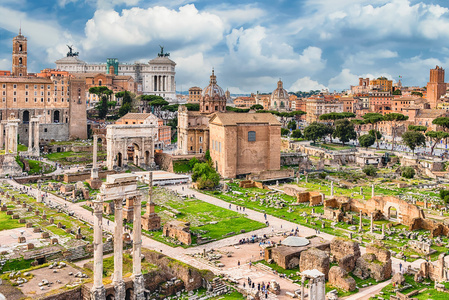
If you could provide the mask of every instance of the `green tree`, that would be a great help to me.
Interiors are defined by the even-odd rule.
[[[176,112],[178,110],[179,106],[179,104],[173,104],[171,105],[167,105],[162,107],[161,110],[165,111]]]
[[[360,136],[358,139],[360,146],[363,147],[367,148],[371,146],[375,143],[375,139],[376,140],[374,136],[369,134],[367,134]]]
[[[439,131],[427,131],[425,135],[434,141],[433,145],[431,147],[431,155],[433,155],[434,149],[439,142],[443,139],[445,139],[449,137],[449,132]]]
[[[378,140],[382,138],[382,133],[378,131],[376,131],[372,129],[370,130],[369,130],[368,134],[373,136],[376,140]]]
[[[440,126],[443,130],[447,132],[449,129],[449,117],[438,117],[432,121],[432,124]]]
[[[191,170],[192,169],[193,169],[196,164],[200,162],[199,161],[196,157],[194,157],[190,159],[188,163]]]
[[[195,103],[189,103],[185,104],[185,105],[188,111],[199,111],[200,109],[200,108],[199,104]]]
[[[449,190],[443,190],[443,189],[439,191],[439,195],[441,199],[442,200],[447,204],[449,204]]]
[[[249,112],[250,109],[245,109],[239,108],[228,106],[226,106],[226,110],[229,111],[239,113],[245,113]]]
[[[192,180],[197,183],[199,189],[212,189],[219,184],[219,179],[220,179],[219,175],[214,168],[213,169],[209,163],[198,163],[193,167]]]
[[[397,89],[394,91],[393,90],[393,95],[402,95],[402,94],[401,90]]]
[[[427,129],[427,127],[425,126],[413,125],[409,125],[408,128],[409,132],[410,131],[425,132]]]
[[[293,130],[291,136],[293,138],[302,138],[303,136],[303,135],[300,129],[295,129],[297,130]]]
[[[116,94],[116,98],[121,98],[122,100],[122,104],[120,108],[118,113],[120,118],[132,110],[132,97],[130,92],[128,91],[122,91],[117,93]]]
[[[289,136],[287,135],[291,132],[289,130],[285,128],[281,128],[281,135],[284,136]]]
[[[209,149],[207,151],[206,149],[205,156],[206,157],[204,157],[207,162],[209,163],[213,162],[212,161]]]
[[[401,171],[401,176],[405,178],[410,179],[414,177],[415,176],[415,172],[414,168],[410,167],[403,167]]]
[[[253,110],[262,110],[265,108],[260,104],[255,104],[251,106],[250,109]]]
[[[362,171],[368,176],[375,177],[377,175],[377,171],[376,167],[372,166],[373,165],[370,165],[363,167]]]
[[[401,122],[408,120],[409,117],[399,113],[391,113],[384,115],[384,121],[389,122],[392,130],[392,150],[394,149],[395,141],[396,136],[398,127]]]
[[[421,132],[413,131],[407,131],[402,135],[402,139],[405,144],[412,150],[413,155],[416,148],[417,147],[422,145],[425,146],[425,137]]]
[[[423,97],[423,93],[415,91],[412,91],[411,93],[412,95],[416,95],[420,97]]]
[[[99,99],[99,102],[96,108],[98,111],[98,117],[101,119],[106,119],[108,112],[109,107],[108,106],[108,101],[110,101],[111,96],[113,93],[113,91],[108,89],[106,86],[100,86],[96,87],[92,87],[89,89],[89,93],[97,95]]]
[[[307,140],[312,140],[315,144],[317,140],[321,139],[328,134],[329,128],[329,127],[322,123],[313,122],[308,126],[304,129],[304,138]]]
[[[297,124],[296,126],[296,122],[292,120],[293,121],[288,122],[287,127],[288,129],[292,130],[296,130]]]
[[[339,138],[343,145],[347,142],[349,141],[357,138],[357,135],[354,129],[354,125],[347,119],[340,119],[342,120],[337,120],[335,123],[335,130],[332,135],[335,138]]]
[[[371,125],[376,132],[378,131],[378,123],[382,121],[383,119],[383,115],[379,113],[368,113],[363,116],[364,121],[368,124],[372,124]],[[379,139],[376,134],[376,149],[379,149]]]

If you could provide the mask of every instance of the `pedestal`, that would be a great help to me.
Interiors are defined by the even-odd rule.
[[[88,184],[89,184],[92,189],[100,189],[101,186],[103,182],[98,178],[91,178],[86,180]]]
[[[145,300],[144,291],[144,279],[142,274],[138,275],[134,275],[133,278],[134,288],[134,292],[135,300]],[[133,257],[133,260],[137,258]],[[140,260],[140,256],[138,259]],[[121,298],[116,298],[119,299]]]
[[[102,287],[96,287],[92,288],[91,293],[91,300],[104,300],[106,299],[105,290],[104,286],[100,286]],[[126,298],[121,298],[124,299]]]
[[[115,299],[125,299],[126,297],[126,293],[125,284],[123,280],[119,280],[121,281],[115,281],[114,284],[115,295]]]

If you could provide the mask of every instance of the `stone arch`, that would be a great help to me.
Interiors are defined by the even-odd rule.
[[[398,217],[398,211],[394,206],[390,206],[388,209],[388,219],[397,219]]]
[[[122,167],[123,163],[123,159],[122,154],[123,153],[119,152],[117,154],[116,160],[117,160],[116,164],[118,167]]]
[[[128,288],[127,290],[126,288],[126,293],[125,300],[132,300],[134,297],[133,298],[134,294],[133,288]]]
[[[59,110],[55,110],[53,114],[53,123],[60,123],[60,112]]]
[[[26,111],[23,111],[22,117],[23,123],[29,123],[30,119],[30,112],[28,110],[24,110]]]
[[[400,206],[393,203],[388,203],[384,208],[384,215],[385,215],[387,220],[389,220],[391,217],[392,219],[391,215],[392,211],[393,213],[395,212],[396,219],[399,219],[399,217],[401,213],[399,207]]]
[[[115,296],[112,294],[110,294],[106,296],[106,300],[115,300]]]

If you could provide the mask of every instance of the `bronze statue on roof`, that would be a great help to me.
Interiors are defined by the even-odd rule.
[[[69,52],[67,53],[67,57],[72,57],[79,56],[79,52],[73,52],[73,45],[69,46],[69,45],[66,46],[69,48]]]

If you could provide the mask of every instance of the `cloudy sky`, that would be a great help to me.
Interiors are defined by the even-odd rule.
[[[107,57],[116,57],[122,62],[147,61],[155,57],[159,50],[159,45],[163,45],[177,64],[177,90],[185,90],[194,85],[202,87],[207,85],[212,67],[215,68],[219,85],[233,93],[270,92],[276,88],[276,82],[280,77],[284,82],[284,87],[292,91],[328,88],[332,91],[346,89],[358,83],[358,77],[376,77],[383,75],[396,80],[400,74],[405,85],[425,85],[428,79],[429,69],[439,65],[448,68],[449,46],[449,1],[381,0],[229,0],[225,1],[189,0],[0,0],[0,69],[11,70],[11,39],[16,35],[21,24],[23,34],[28,37],[29,72],[35,72],[47,67],[55,68],[54,61],[64,56],[68,50],[66,45],[74,45],[75,51],[80,51],[80,59],[89,62],[105,62]]]

